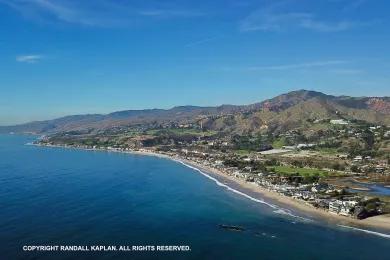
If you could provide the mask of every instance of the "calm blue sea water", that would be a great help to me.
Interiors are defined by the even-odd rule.
[[[26,136],[0,135],[0,259],[152,259],[331,259],[390,259],[390,239],[362,232],[314,222],[307,222],[275,212],[273,208],[253,201],[230,191],[195,171],[173,161],[151,157],[99,152],[29,146],[24,145],[35,138]],[[88,252],[23,252],[22,245],[189,245],[192,251],[179,253],[155,252]],[[235,225],[245,227],[245,231],[237,232],[220,229],[219,224]]]

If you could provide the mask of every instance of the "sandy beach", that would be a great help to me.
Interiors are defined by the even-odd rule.
[[[206,173],[210,173],[231,181],[246,190],[249,190],[259,195],[259,197],[267,199],[271,202],[275,202],[278,206],[294,209],[298,212],[302,212],[309,216],[313,219],[317,219],[331,224],[351,226],[359,228],[377,228],[383,230],[390,231],[390,214],[382,215],[371,217],[361,220],[330,213],[326,211],[316,208],[302,201],[288,197],[272,191],[263,188],[253,183],[250,183],[228,175],[216,169],[202,165],[198,163],[189,160],[151,152],[132,151],[127,153],[152,156],[170,159],[183,162],[183,163],[191,165]]]
[[[194,167],[207,174],[211,174],[221,179],[221,181],[228,180],[241,188],[243,193],[248,190],[258,195],[262,199],[269,200],[270,203],[274,203],[283,208],[295,210],[299,215],[299,212],[303,213],[311,219],[342,226],[350,226],[358,228],[373,228],[383,230],[390,233],[390,214],[388,214],[371,217],[361,220],[330,213],[324,210],[316,208],[302,201],[268,190],[257,185],[226,174],[214,168],[208,167],[193,161],[173,156],[157,153],[150,151],[122,151],[94,149],[83,149],[85,150],[102,151],[122,153],[156,157],[168,159],[180,162]],[[74,148],[76,147],[53,146],[51,147]]]
[[[206,172],[211,172],[238,184],[240,186],[253,192],[258,194],[262,197],[271,201],[269,202],[275,202],[279,205],[283,207],[292,208],[305,213],[312,218],[321,220],[329,223],[341,225],[351,225],[355,227],[363,228],[366,227],[383,229],[390,232],[390,214],[383,215],[377,216],[372,217],[361,220],[330,213],[326,211],[316,208],[302,201],[297,200],[263,188],[259,186],[252,183],[249,183],[231,176],[225,174],[215,169],[208,167],[203,166],[193,162],[186,160],[183,161],[186,163],[191,164],[200,169]]]

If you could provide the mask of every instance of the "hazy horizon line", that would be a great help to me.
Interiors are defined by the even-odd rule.
[[[39,122],[49,121],[67,117],[76,116],[100,115],[101,116],[109,115],[115,113],[129,111],[133,111],[156,110],[170,110],[179,107],[190,107],[209,108],[225,106],[248,106],[260,103],[265,101],[276,97],[294,92],[304,91],[321,93],[329,96],[340,97],[344,97],[363,98],[367,97],[374,98],[390,98],[390,96],[386,95],[382,96],[362,96],[342,95],[338,95],[328,94],[321,91],[305,89],[296,89],[298,90],[293,90],[286,92],[281,93],[272,97],[266,98],[260,101],[253,102],[245,104],[222,103],[218,105],[204,105],[206,106],[198,105],[193,105],[189,104],[183,105],[178,105],[163,107],[137,108],[112,110],[108,112],[97,112],[85,113],[81,112],[71,113],[66,113],[52,116],[45,119],[34,119],[27,121],[23,121],[12,123],[8,123],[4,124],[0,123],[0,127],[6,127],[22,125],[30,123]]]

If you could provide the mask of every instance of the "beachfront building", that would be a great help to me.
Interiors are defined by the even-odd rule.
[[[354,209],[358,202],[353,200],[344,201],[342,200],[335,200],[330,202],[329,203],[329,211],[330,213],[339,214],[344,216],[348,216],[352,215]]]

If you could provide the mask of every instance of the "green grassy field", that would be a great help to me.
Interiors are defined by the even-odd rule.
[[[268,170],[274,169],[276,173],[283,175],[295,175],[297,174],[304,177],[327,177],[329,176],[329,172],[323,170],[312,168],[298,168],[290,166],[274,166],[270,167],[267,167]]]
[[[241,149],[240,150],[236,150],[234,151],[236,154],[241,156],[250,154],[250,151],[249,150]]]
[[[275,149],[279,149],[286,145],[286,142],[284,138],[280,138],[275,140],[274,140],[272,144],[272,147]]]
[[[339,153],[338,150],[338,148],[316,148],[315,150],[321,153],[321,154],[330,155],[334,155]]]

